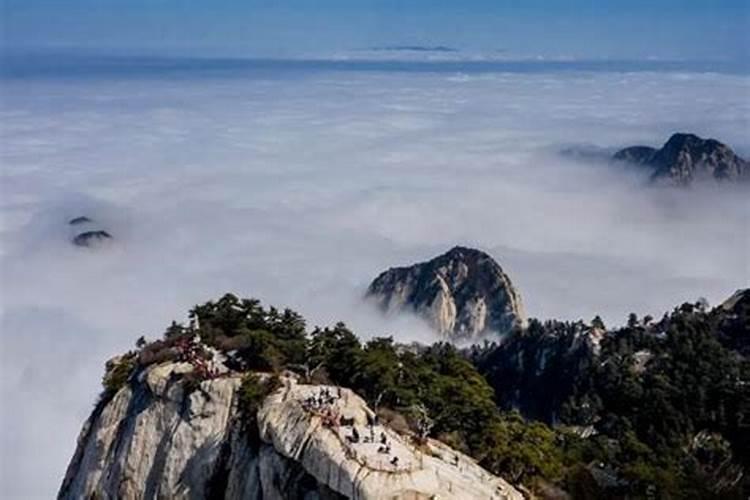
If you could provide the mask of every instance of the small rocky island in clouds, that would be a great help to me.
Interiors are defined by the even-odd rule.
[[[675,133],[660,148],[643,145],[630,146],[614,152],[610,149],[590,145],[566,147],[560,151],[561,155],[575,161],[588,162],[598,164],[607,163],[617,167],[630,166],[640,169],[648,174],[650,182],[681,187],[687,187],[697,183],[715,182],[732,184],[747,183],[750,179],[750,163],[738,155],[727,145],[715,139],[705,139],[691,133]]]
[[[423,318],[431,325],[441,338],[452,341],[476,341],[489,335],[502,335],[525,324],[525,314],[520,295],[508,276],[494,259],[484,252],[469,248],[457,246],[445,253],[428,261],[405,267],[395,267],[384,272],[373,281],[367,291],[366,298],[374,302],[385,314],[396,314],[406,311],[415,313]]]
[[[74,245],[79,247],[94,248],[110,243],[113,239],[111,234],[105,230],[94,220],[86,216],[78,216],[68,221],[68,225],[72,229],[73,233],[71,241]]]
[[[613,156],[613,160],[642,166],[651,170],[651,178],[655,181],[665,181],[680,186],[687,186],[696,181],[712,179],[717,181],[738,182],[747,182],[750,177],[750,163],[736,155],[730,147],[714,139],[704,139],[693,134],[676,133],[659,149],[648,146],[633,146],[620,150]]]

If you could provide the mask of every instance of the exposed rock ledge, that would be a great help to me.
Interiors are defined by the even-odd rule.
[[[201,383],[199,389],[187,394],[179,376],[193,369],[188,363],[164,363],[146,368],[128,385],[119,390],[110,401],[98,405],[81,432],[77,448],[59,493],[61,499],[95,498],[99,499],[206,498],[245,499],[332,499],[345,498],[368,499],[523,499],[522,495],[505,481],[490,474],[469,458],[432,439],[419,450],[406,438],[383,426],[373,426],[376,443],[351,443],[345,438],[352,434],[353,426],[331,427],[323,426],[323,417],[307,409],[303,403],[305,399],[320,392],[325,387],[299,384],[292,376],[283,378],[283,386],[267,398],[258,413],[260,441],[254,444],[242,427],[236,404],[240,375],[227,374]],[[331,409],[353,420],[361,437],[370,436],[368,420],[373,414],[364,401],[350,390],[328,386],[335,399]],[[389,455],[378,452],[382,431],[391,448]]]

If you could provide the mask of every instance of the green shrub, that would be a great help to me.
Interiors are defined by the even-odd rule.
[[[102,384],[105,392],[105,396],[110,397],[119,391],[127,382],[136,367],[136,353],[130,352],[115,361],[111,359],[107,364],[105,374],[102,380]]]
[[[482,433],[482,444],[475,447],[475,453],[479,454],[482,464],[494,473],[505,477],[518,484],[522,483],[529,484],[536,478],[545,478],[556,482],[562,478],[563,464],[563,455],[557,444],[556,433],[544,424],[537,422],[527,422],[517,413],[508,413],[497,419]]]
[[[277,389],[282,384],[277,374],[264,377],[256,373],[247,373],[243,378],[238,393],[238,406],[242,419],[251,441],[258,441],[257,417],[257,413],[266,398]]]

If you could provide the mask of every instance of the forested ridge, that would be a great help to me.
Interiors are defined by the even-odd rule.
[[[346,386],[358,392],[394,427],[419,439],[430,435],[475,457],[484,467],[543,498],[746,498],[750,460],[750,362],[747,357],[750,315],[750,294],[747,290],[712,310],[704,303],[681,305],[659,320],[631,315],[625,327],[608,330],[598,317],[588,323],[531,320],[527,328],[513,332],[504,342],[461,350],[444,342],[429,346],[397,344],[392,338],[377,338],[364,342],[341,322],[331,327],[308,329],[304,319],[294,311],[263,307],[259,301],[229,295],[192,308],[187,325],[173,323],[159,341],[138,340],[137,348],[110,365],[104,380],[104,401],[144,366],[180,356],[174,346],[191,342],[198,358],[211,347],[223,353],[231,369],[246,373],[240,401],[250,422],[263,396],[274,387],[272,378],[263,383],[253,373],[293,371],[306,381]],[[184,378],[191,390],[199,390],[200,379],[212,374],[198,369]]]
[[[581,322],[572,323],[532,321],[527,329],[502,345],[473,350],[473,360],[494,389],[501,409],[517,409],[527,416],[586,437],[567,449],[567,460],[577,460],[603,484],[611,484],[606,494],[688,498],[746,498],[747,472],[750,461],[750,364],[747,357],[750,293],[744,291],[723,305],[710,310],[705,303],[683,304],[659,320],[631,315],[626,326],[603,333],[605,327],[597,317],[590,326]],[[582,486],[569,477],[566,482],[570,490]],[[602,496],[601,487],[591,489]]]

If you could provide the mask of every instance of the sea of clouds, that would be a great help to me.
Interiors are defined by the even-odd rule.
[[[203,73],[199,70],[165,74],[149,67],[137,72],[96,72],[5,78],[1,82],[0,145],[0,257],[1,353],[0,498],[50,498],[57,491],[81,425],[95,403],[104,360],[131,347],[137,337],[157,338],[172,319],[183,320],[190,306],[230,291],[301,311],[313,326],[343,320],[364,337],[392,334],[401,340],[430,341],[431,334],[417,318],[382,318],[359,300],[368,283],[385,268],[431,258],[457,244],[479,247],[494,255],[519,289],[531,317],[587,320],[600,313],[609,324],[622,324],[630,311],[658,316],[680,302],[705,297],[714,305],[749,282],[750,233],[747,191],[727,187],[680,190],[647,186],[645,173],[562,157],[559,150],[574,147],[614,149],[639,142],[657,146],[676,130],[720,138],[741,153],[750,154],[748,75],[674,72],[499,72],[314,70]],[[98,250],[73,247],[68,219],[88,215],[114,236],[114,244]]]

